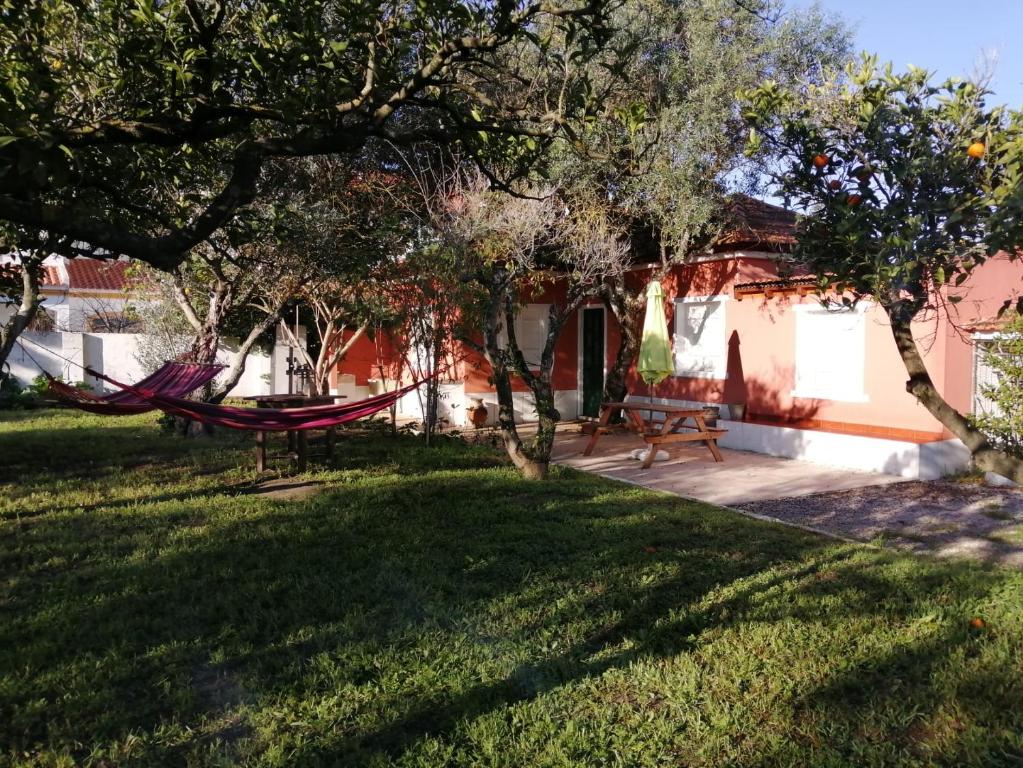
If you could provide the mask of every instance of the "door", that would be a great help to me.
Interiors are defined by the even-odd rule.
[[[582,387],[582,415],[595,418],[599,417],[604,385],[605,348],[604,329],[604,308],[583,309],[582,320],[582,361],[581,365]]]

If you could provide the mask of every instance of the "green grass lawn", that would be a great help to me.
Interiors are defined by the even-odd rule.
[[[603,479],[558,469],[546,484],[522,482],[492,451],[449,442],[428,450],[412,437],[346,436],[335,467],[315,473],[324,491],[306,501],[277,501],[245,492],[252,476],[249,443],[233,434],[188,441],[160,434],[152,417],[112,419],[59,411],[0,415],[0,765],[768,766],[1019,765],[1023,762],[1023,574],[963,564],[947,564],[833,541]]]

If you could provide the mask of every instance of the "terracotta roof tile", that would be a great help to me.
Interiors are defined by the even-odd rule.
[[[715,242],[714,249],[719,251],[724,247],[757,246],[775,249],[786,249],[796,243],[796,214],[784,208],[741,194],[732,197],[728,212],[731,223]]]
[[[74,290],[93,290],[123,292],[128,289],[129,281],[126,275],[129,263],[124,261],[104,261],[86,258],[68,259],[65,264],[69,279],[69,289]]]
[[[56,266],[50,265],[44,265],[41,283],[42,286],[51,287],[62,285],[62,282],[59,270]]]

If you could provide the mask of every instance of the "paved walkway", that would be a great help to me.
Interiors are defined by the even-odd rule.
[[[592,456],[581,456],[589,437],[580,433],[578,425],[564,425],[555,441],[554,460],[559,464],[784,522],[860,541],[872,541],[916,552],[928,552],[939,557],[966,558],[1023,569],[1023,489],[996,488],[944,481],[916,482],[889,475],[845,470],[747,452],[722,449],[725,461],[716,464],[703,443],[670,447],[668,461],[657,462],[647,471],[629,454],[645,445],[633,434],[603,435]]]
[[[846,490],[902,482],[902,478],[890,475],[854,471],[748,452],[721,449],[725,462],[716,463],[702,442],[670,447],[668,461],[658,461],[648,470],[642,469],[640,461],[630,458],[630,452],[645,445],[635,434],[611,434],[602,436],[592,456],[581,455],[590,436],[581,434],[578,425],[568,425],[557,434],[553,458],[559,464],[656,489],[720,505],[733,506],[759,501],[806,496],[828,491]]]

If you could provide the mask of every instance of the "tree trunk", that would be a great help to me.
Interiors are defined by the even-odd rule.
[[[971,452],[975,466],[979,469],[1001,475],[1023,485],[1023,461],[998,450],[991,445],[986,435],[972,425],[969,420],[947,403],[937,390],[929,374],[912,333],[910,322],[904,319],[898,310],[886,307],[896,344],[909,376],[906,388],[935,418],[964,443]]]
[[[535,454],[532,448],[537,445],[535,440],[533,446],[527,445],[520,437],[514,417],[514,402],[510,368],[507,351],[501,348],[499,332],[508,286],[504,279],[498,278],[489,283],[490,303],[484,321],[484,353],[491,367],[498,404],[498,424],[506,450],[513,464],[523,477],[530,480],[543,480],[547,476],[550,452],[549,448],[545,456]],[[539,402],[536,410],[541,411]]]
[[[244,372],[248,355],[261,336],[280,319],[280,313],[267,316],[251,329],[249,333],[232,356],[229,365],[219,388],[208,400],[212,403],[220,403],[230,392],[236,386]]]
[[[0,328],[0,370],[3,367],[19,335],[25,330],[35,317],[41,302],[39,294],[39,275],[37,269],[42,260],[34,259],[24,259],[21,264],[22,296],[18,309]]]
[[[613,363],[606,376],[604,394],[604,401],[624,402],[629,394],[627,380],[628,371],[638,355],[641,339],[641,325],[642,293],[631,294],[622,286],[615,286],[604,297],[605,305],[615,318],[619,327],[620,333],[619,343]],[[620,413],[613,418],[614,423],[619,423],[624,419]]]

